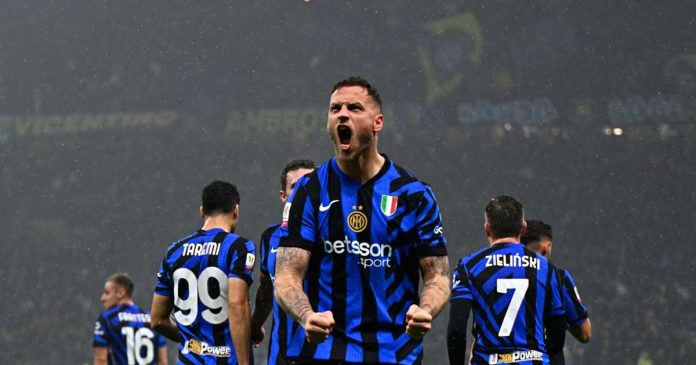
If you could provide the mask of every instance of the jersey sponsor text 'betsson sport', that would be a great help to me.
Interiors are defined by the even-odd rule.
[[[305,288],[314,311],[331,311],[336,323],[329,338],[321,344],[307,344],[302,328],[292,335],[288,350],[288,357],[327,359],[361,363],[406,364],[416,363],[422,357],[422,341],[413,339],[405,333],[405,316],[410,305],[418,303],[419,259],[428,256],[443,256],[447,254],[438,204],[431,188],[385,157],[385,163],[377,175],[363,184],[342,173],[334,157],[298,181],[283,214],[281,247],[298,247],[312,251],[305,283]]]
[[[158,349],[167,345],[163,337],[150,329],[150,314],[131,304],[122,304],[113,307],[105,311],[100,315],[95,324],[93,346],[107,348],[109,352],[108,361],[109,365],[145,365],[156,364],[158,359]]]
[[[526,248],[521,243],[500,243],[478,251],[461,259],[453,274],[453,285],[451,301],[463,300],[470,301],[473,314],[473,332],[475,339],[471,364],[548,364],[549,359],[544,338],[544,317],[564,314],[555,272],[544,257]]]
[[[179,346],[179,362],[186,364],[237,364],[235,353],[230,334],[227,307],[227,298],[228,278],[238,278],[251,285],[255,250],[253,242],[233,233],[229,233],[221,229],[200,230],[178,242],[173,243],[168,249],[159,271],[155,294],[174,298],[174,315],[181,338]]]

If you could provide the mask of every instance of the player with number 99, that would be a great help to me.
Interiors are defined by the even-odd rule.
[[[204,222],[202,228],[181,240],[170,244],[159,271],[152,307],[152,327],[167,337],[179,343],[179,359],[181,363],[210,364],[249,364],[251,360],[249,291],[252,281],[252,272],[255,260],[255,250],[253,242],[234,233],[238,222],[240,197],[235,185],[221,181],[214,181],[203,188],[200,215]]]

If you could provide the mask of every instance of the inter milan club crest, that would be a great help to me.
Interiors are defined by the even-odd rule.
[[[347,222],[349,226],[354,232],[359,233],[363,231],[367,226],[367,217],[362,211],[361,213],[362,206],[353,206],[354,211],[349,214],[347,218]]]
[[[380,207],[381,210],[384,215],[389,216],[393,215],[397,209],[398,197],[386,195],[382,195]]]

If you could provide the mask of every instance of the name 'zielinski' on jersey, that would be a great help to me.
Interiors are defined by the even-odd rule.
[[[203,243],[184,243],[182,247],[182,256],[193,256],[214,255],[218,255],[220,248],[220,243],[212,242],[207,242]]]
[[[501,267],[529,267],[534,268],[538,270],[540,269],[540,261],[538,258],[530,256],[521,256],[518,254],[513,255],[497,254],[485,256],[486,262],[486,267],[490,267],[494,266]]]

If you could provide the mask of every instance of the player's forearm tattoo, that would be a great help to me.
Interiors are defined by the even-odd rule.
[[[293,287],[294,288],[287,288],[282,295],[287,299],[283,301],[283,308],[288,313],[299,323],[304,325],[307,318],[312,311],[311,306],[306,295],[303,291]]]
[[[307,317],[313,311],[302,285],[310,257],[309,251],[299,248],[285,247],[281,247],[278,251],[276,258],[276,274],[275,287],[277,299],[281,307],[299,323],[304,325]]]
[[[420,259],[421,270],[423,274],[424,284],[424,288],[421,294],[420,307],[430,312],[433,317],[438,314],[446,303],[450,295],[449,272],[449,262],[447,256],[433,256]]]

